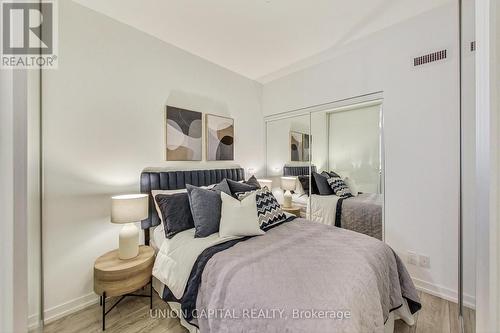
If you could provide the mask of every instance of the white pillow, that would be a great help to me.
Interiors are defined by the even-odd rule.
[[[300,178],[296,177],[296,187],[294,191],[294,193],[298,193],[297,194],[301,195],[305,194],[305,192],[303,188],[302,184],[299,179]]]
[[[247,196],[247,197],[240,201],[221,191],[222,208],[221,209],[221,217],[219,231],[219,237],[234,236],[248,236],[261,235],[265,233],[260,227],[259,221],[257,213],[256,196],[255,192]]]
[[[358,187],[353,179],[349,177],[344,177],[344,181],[349,188],[352,195],[354,196],[358,196]]]

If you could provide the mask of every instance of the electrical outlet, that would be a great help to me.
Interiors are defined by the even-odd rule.
[[[425,255],[420,255],[419,258],[419,265],[422,267],[426,268],[430,268],[430,257]]]
[[[407,258],[408,264],[417,265],[418,265],[418,255],[416,253],[409,251],[407,252],[408,256]]]

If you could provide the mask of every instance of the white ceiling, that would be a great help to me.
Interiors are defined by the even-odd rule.
[[[252,79],[262,81],[281,69],[319,53],[385,28],[451,1],[452,0],[140,0],[74,0],[79,3],[138,29],[221,66]]]

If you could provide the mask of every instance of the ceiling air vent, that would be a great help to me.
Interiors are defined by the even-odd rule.
[[[414,63],[413,64],[414,66],[418,66],[432,62],[445,59],[447,58],[447,49],[420,56],[413,59]]]

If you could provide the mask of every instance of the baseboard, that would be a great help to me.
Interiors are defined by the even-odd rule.
[[[416,288],[419,290],[437,297],[456,303],[458,303],[458,296],[457,291],[451,289],[446,287],[441,286],[416,278],[412,278]],[[464,293],[464,306],[475,310],[475,297]]]
[[[70,314],[94,304],[98,303],[98,296],[94,293],[90,293],[80,297],[48,309],[44,313],[44,324],[46,325],[51,322]]]
[[[33,314],[28,316],[28,330],[31,331],[32,331],[37,328],[42,326],[40,322],[40,318],[39,314]]]

